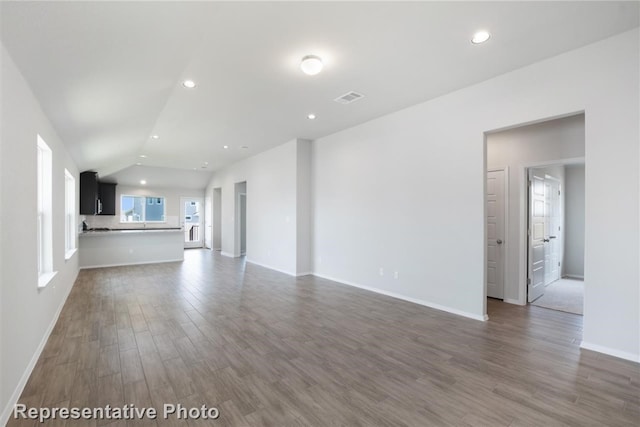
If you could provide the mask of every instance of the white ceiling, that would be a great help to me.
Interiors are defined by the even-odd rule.
[[[138,181],[142,172],[153,187],[169,167],[194,185],[204,186],[203,162],[212,171],[297,137],[315,139],[638,26],[639,2],[277,2],[6,2],[1,3],[0,33],[2,41],[24,75],[81,170],[93,169],[116,180]],[[325,61],[325,70],[317,76],[305,76],[299,69],[299,60],[306,54],[320,55]],[[351,105],[340,105],[332,100],[352,89],[367,96]],[[488,29],[493,37],[484,45],[472,45],[469,41],[474,30]],[[188,78],[198,83],[196,89],[183,89],[181,81]],[[188,178],[195,167],[202,180]],[[311,111],[317,115],[315,122],[305,118]]]

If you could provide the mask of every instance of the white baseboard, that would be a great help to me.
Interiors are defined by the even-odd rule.
[[[355,283],[332,277],[323,275],[317,273],[313,273],[314,276],[350,286],[356,287],[362,289],[399,299],[442,311],[480,321],[485,321],[489,319],[488,315],[479,315],[460,310],[423,300],[405,296],[400,294],[362,285]]]
[[[307,272],[301,272],[296,274],[297,277],[312,275],[313,275],[313,272],[309,272],[311,271]]]
[[[175,259],[164,260],[152,261],[138,262],[126,263],[104,264],[99,265],[85,266],[81,266],[80,269],[85,269],[100,268],[111,267],[126,266],[141,265],[154,264],[174,262],[182,262],[185,260],[182,258]]]
[[[522,302],[518,299],[503,298],[503,302],[511,304],[523,306],[527,304]]]
[[[584,276],[582,275],[577,275],[567,274],[562,277],[564,278],[575,279],[580,280],[584,280]]]
[[[60,314],[74,285],[77,278],[77,274],[71,284],[65,296],[61,302],[57,310],[34,354],[22,375],[20,380],[5,407],[0,415],[0,426],[6,425],[13,411],[15,405],[18,401],[26,385],[28,380],[31,375],[52,332],[58,320]]]
[[[220,251],[220,253],[221,255],[226,257],[235,258],[235,256],[231,253],[223,251]]]
[[[597,352],[605,354],[627,360],[638,363],[640,363],[640,354],[635,354],[618,350],[603,346],[583,341],[580,343],[580,348]]]
[[[292,272],[273,267],[269,265],[263,264],[246,258],[246,262],[262,267],[269,269],[292,276],[296,277],[296,274]]]

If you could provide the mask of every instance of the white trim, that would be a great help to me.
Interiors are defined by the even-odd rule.
[[[55,313],[53,318],[35,352],[19,381],[7,404],[0,415],[0,425],[6,425],[8,422],[14,407],[17,403],[26,385],[28,380],[31,375],[54,328],[58,320],[60,314],[75,283],[77,276],[75,276],[66,294]]]
[[[235,256],[231,253],[220,250],[220,254],[226,257],[235,258]]]
[[[108,267],[128,266],[137,265],[157,264],[164,263],[177,262],[181,262],[185,260],[182,258],[176,258],[178,259],[159,260],[139,262],[124,263],[104,264],[99,265],[81,266],[80,269],[88,269]]]
[[[580,348],[608,355],[627,360],[634,362],[640,363],[640,354],[635,354],[618,350],[611,348],[587,342],[581,341]]]
[[[289,275],[290,276],[296,277],[297,276],[295,273],[285,270],[280,269],[264,264],[257,262],[252,260],[246,259],[246,262],[265,268],[272,270]]]
[[[522,306],[527,305],[523,303],[518,299],[505,298],[504,297],[503,302]]]
[[[310,275],[314,275],[314,273],[310,271],[306,272],[300,272],[295,275],[298,277],[306,276]]]
[[[66,261],[70,260],[77,251],[77,248],[73,248],[75,249],[70,250],[65,253],[65,261]]]
[[[37,284],[38,289],[44,289],[52,280],[57,274],[58,272],[56,271],[52,271],[54,272],[49,272],[39,275],[38,280],[38,286]]]
[[[400,294],[362,285],[347,281],[315,273],[314,276],[342,284],[362,289],[387,296],[406,301],[421,305],[438,310],[461,316],[480,321],[487,321],[489,318],[487,314],[479,315],[430,302],[424,300],[408,297]]]
[[[143,195],[121,194],[119,199],[120,203],[120,212],[116,212],[116,214],[119,218],[119,224],[144,224],[148,223],[155,224],[162,224],[167,223],[166,218],[167,214],[166,213],[167,207],[166,196]],[[122,201],[123,197],[139,198],[143,198],[144,202],[142,205],[142,214],[143,220],[135,221],[134,220],[128,221],[122,221]],[[162,217],[165,219],[158,221],[150,221],[146,220],[146,211],[147,199],[163,199],[162,205],[163,207],[163,212]]]
[[[579,280],[584,280],[584,275],[577,275],[569,274],[565,274],[562,278],[574,279]]]

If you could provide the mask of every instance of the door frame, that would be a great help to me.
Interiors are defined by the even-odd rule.
[[[485,193],[484,195],[485,203],[485,280],[484,286],[485,300],[487,297],[488,260],[486,245],[487,239],[486,235],[487,219],[487,210],[486,206],[487,202],[487,194],[486,181],[489,172],[504,171],[503,196],[504,217],[503,222],[504,226],[503,249],[504,253],[502,269],[503,279],[503,301],[506,301],[504,286],[507,276],[507,270],[510,240],[507,238],[509,227],[509,185],[510,181],[509,176],[509,166],[501,166],[485,170]]]
[[[204,198],[201,196],[181,196],[180,201],[179,220],[183,229],[183,245],[185,249],[200,248],[204,247],[204,226],[205,222],[204,213],[205,206],[204,205]],[[200,203],[203,213],[201,216],[200,224],[202,225],[203,232],[199,232],[199,245],[195,244],[187,246],[184,244],[188,243],[184,240],[185,225],[183,220],[184,216],[184,203],[189,200],[193,201],[194,199]]]

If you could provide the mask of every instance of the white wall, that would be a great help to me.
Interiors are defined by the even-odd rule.
[[[526,188],[526,166],[556,163],[560,159],[583,158],[585,154],[585,129],[584,114],[516,128],[487,135],[487,169],[509,167],[508,180],[508,228],[505,240],[506,269],[504,299],[508,302],[524,304],[526,300],[525,283],[527,265],[523,260],[527,243],[523,233],[523,229],[527,217],[526,196],[522,190]],[[564,168],[560,167],[548,172],[558,178],[564,187]]]
[[[12,406],[17,399],[74,282],[78,272],[78,253],[65,262],[64,209],[64,168],[68,169],[79,183],[77,168],[40,107],[28,85],[3,46],[0,46],[1,53],[1,146],[0,167],[3,177],[0,188],[0,218],[2,234],[0,241],[2,267],[0,271],[2,296],[0,300],[0,342],[2,346],[0,360],[0,424],[4,426]],[[52,150],[53,166],[53,267],[57,274],[45,289],[38,290],[36,228],[32,225],[36,220],[36,138],[39,133]]]
[[[298,158],[304,151],[304,145],[309,143],[303,140],[294,140],[235,164],[216,172],[206,191],[211,191],[215,188],[222,188],[221,214],[222,218],[222,236],[221,240],[222,253],[229,256],[239,256],[239,242],[236,242],[234,217],[235,205],[235,184],[246,180],[247,186],[247,251],[246,256],[248,261],[290,274],[298,274],[298,247],[309,244],[299,240],[297,231],[298,215],[298,184],[297,180]]]
[[[298,145],[297,168],[297,201],[296,205],[297,209],[297,275],[311,274],[312,270],[312,224],[312,195],[311,188],[312,170],[311,172],[312,158],[311,141],[303,140],[299,140]]]
[[[637,360],[640,354],[639,229],[639,82],[639,34],[636,30],[578,49],[318,140],[313,143],[314,219],[314,268],[318,274],[400,296],[478,318],[485,314],[484,282],[485,244],[484,188],[485,184],[484,133],[585,110],[586,178],[585,317],[583,346]],[[390,272],[399,271],[398,280]],[[383,266],[384,276],[377,274]]]
[[[177,227],[181,226],[179,218],[180,216],[180,197],[198,197],[203,198],[205,194],[204,190],[192,189],[168,188],[140,187],[132,186],[116,185],[116,215],[87,215],[83,217],[89,226],[97,228],[103,227],[112,228],[136,228],[141,225],[133,223],[120,223],[121,195],[165,197],[166,209],[166,223],[148,223],[147,228],[162,227]]]
[[[576,278],[584,278],[584,245],[585,209],[585,165],[570,165],[565,168],[565,251],[563,275]]]

